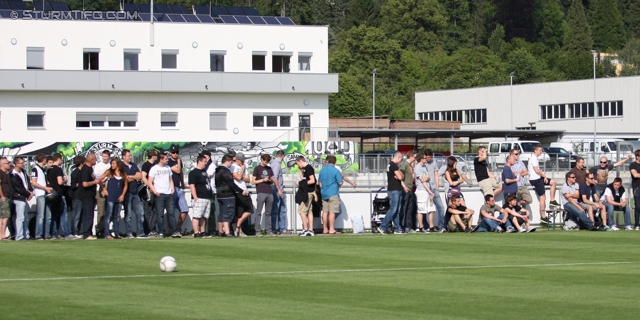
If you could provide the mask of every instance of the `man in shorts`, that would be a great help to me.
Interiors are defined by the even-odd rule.
[[[513,169],[511,167],[515,164],[516,156],[509,154],[511,155],[507,156],[506,162],[502,172],[502,179],[504,186],[503,190],[505,198],[510,195],[516,195],[518,190],[517,184],[521,178],[513,173]]]
[[[474,158],[474,169],[479,186],[484,195],[492,194],[492,195],[496,196],[502,192],[502,183],[497,181],[496,177],[492,173],[489,169],[486,161],[488,157],[487,153],[487,149],[484,145],[477,148],[478,156]]]
[[[5,231],[7,227],[8,221],[11,216],[11,208],[10,204],[12,200],[11,199],[12,187],[9,179],[10,171],[10,165],[8,159],[5,157],[1,157],[0,160],[0,241],[8,240],[9,238],[5,236]]]
[[[236,214],[236,194],[240,194],[244,196],[248,196],[248,192],[240,188],[234,181],[234,179],[230,169],[233,157],[227,154],[222,157],[221,164],[216,169],[214,174],[217,193],[217,200],[220,207],[218,221],[222,224],[218,231],[218,232],[221,237],[234,237],[233,233],[230,230],[230,226],[234,219]]]
[[[534,232],[537,228],[530,226],[530,212],[518,205],[517,200],[515,195],[511,194],[505,198],[505,203],[502,207],[508,215],[511,222],[515,228],[519,233],[528,232]]]
[[[236,195],[236,205],[235,203],[237,223],[236,221],[235,235],[238,236],[245,237],[246,235],[242,230],[243,223],[250,218],[254,211],[254,206],[247,188],[246,183],[250,182],[250,176],[245,164],[245,155],[241,152],[237,152],[234,157],[233,163],[230,168],[235,184],[242,190],[247,191],[246,195],[242,193]],[[256,236],[261,236],[261,233],[256,232]],[[255,231],[261,231],[258,226]]]
[[[341,234],[335,230],[335,217],[340,211],[340,202],[339,189],[343,183],[342,173],[335,167],[336,162],[336,158],[333,154],[326,157],[326,164],[319,173],[319,178],[318,182],[321,188],[322,201],[323,213],[322,211],[323,233],[326,234]]]
[[[449,232],[455,232],[457,231],[470,233],[475,231],[476,228],[472,227],[472,219],[474,212],[473,210],[466,207],[461,204],[461,197],[457,195],[452,195],[450,201],[448,212],[451,217],[448,223],[448,228]]]
[[[500,206],[496,205],[494,196],[490,194],[484,196],[485,204],[481,207],[480,212],[478,227],[477,232],[483,232],[487,231],[491,232],[494,231],[500,233],[506,230],[506,232],[513,232],[514,228],[508,218],[508,214],[505,209],[501,208]],[[494,215],[496,212],[500,214],[497,217]]]
[[[190,191],[191,191],[193,213],[192,216],[192,226],[194,235],[194,238],[202,238],[206,233],[205,227],[207,219],[209,219],[211,207],[212,193],[209,176],[205,170],[207,159],[203,154],[197,156],[197,166],[189,174],[188,178]]]
[[[607,218],[606,209],[600,200],[595,188],[596,181],[593,173],[589,172],[586,176],[585,183],[579,185],[580,198],[578,200],[578,204],[584,209],[588,212],[588,216],[591,221],[595,223],[595,213],[600,209],[600,216],[602,220],[602,225],[605,231],[611,230],[607,223]],[[570,174],[576,174],[569,171]]]
[[[310,164],[308,164],[303,156],[298,156],[296,159],[296,163],[298,167],[301,178],[302,179],[295,183],[301,189],[307,193],[307,200],[302,202],[298,206],[298,212],[301,218],[303,230],[298,236],[314,236],[313,225],[314,218],[313,215],[313,204],[314,198],[317,202],[317,196],[315,192],[316,183],[315,170]]]
[[[534,188],[539,200],[540,219],[541,223],[549,224],[550,220],[546,215],[546,193],[545,186],[550,185],[550,200],[549,207],[556,207],[560,205],[555,200],[556,188],[556,184],[555,180],[549,179],[546,176],[540,169],[538,158],[543,153],[542,146],[538,144],[534,146],[533,153],[528,162],[528,172],[530,176],[530,183]]]
[[[414,171],[416,190],[415,190],[417,205],[417,219],[419,227],[416,231],[426,233],[435,232],[434,219],[434,215],[436,208],[433,199],[435,195],[433,191],[432,191],[428,182],[430,177],[425,165],[426,161],[426,157],[423,153],[416,156],[416,163],[414,167]],[[424,228],[424,215],[427,215],[429,228]]]
[[[515,163],[511,167],[513,172],[516,177],[521,177],[517,183],[518,189],[516,196],[518,203],[523,207],[532,203],[532,198],[528,188],[526,185],[526,177],[529,173],[525,164],[519,159],[520,151],[516,149],[511,149],[510,154],[515,156]]]

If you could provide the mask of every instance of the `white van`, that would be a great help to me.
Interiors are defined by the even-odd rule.
[[[563,138],[561,141],[550,143],[550,147],[561,147],[569,151],[573,154],[581,156],[585,158],[588,166],[593,166],[593,153],[596,149],[597,156],[606,156],[609,160],[613,160],[617,159],[618,145],[619,144],[620,157],[623,158],[633,153],[633,146],[621,139],[596,139],[596,144],[594,149],[594,139],[584,138]]]
[[[523,141],[517,140],[515,141],[501,141],[489,142],[488,147],[488,151],[490,163],[494,163],[499,166],[505,166],[506,158],[509,154],[511,149],[515,149],[520,151],[520,155],[519,159],[523,161],[527,165],[529,159],[533,154],[533,149],[535,145],[540,145],[540,141]],[[537,158],[541,164],[546,163],[550,160],[549,155],[544,153]]]

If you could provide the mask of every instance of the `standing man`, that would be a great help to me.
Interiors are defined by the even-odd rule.
[[[132,214],[135,215],[136,229],[136,236],[141,239],[148,238],[144,231],[143,225],[144,215],[143,203],[138,193],[139,182],[138,181],[142,179],[142,174],[137,165],[132,162],[132,155],[129,149],[124,149],[121,151],[125,174],[126,173],[128,185],[124,200],[124,207],[125,215],[124,219],[127,237],[128,238],[134,238],[131,222]]]
[[[105,237],[110,236],[107,234],[102,234],[105,229],[103,225],[105,220],[103,218],[105,213],[106,197],[103,192],[100,183],[97,187],[96,199],[97,213],[97,220],[96,233],[98,237]],[[106,171],[111,168],[110,161],[110,156],[111,154],[109,150],[104,150],[101,154],[101,161],[95,164],[95,167],[93,168],[95,176],[98,178]]]
[[[593,223],[588,217],[585,210],[579,205],[576,200],[580,197],[579,187],[577,183],[575,183],[576,176],[572,173],[567,172],[565,176],[566,182],[562,187],[560,191],[563,196],[562,201],[564,209],[568,211],[572,220],[577,223],[580,227],[589,229],[590,230],[596,230],[596,229]]]
[[[271,216],[272,226],[274,233],[279,234],[287,233],[287,213],[285,187],[282,171],[282,162],[285,155],[283,150],[278,150],[275,156],[271,161],[269,165],[273,172],[274,180],[271,188],[274,200],[272,205]]]
[[[51,232],[51,212],[49,206],[46,205],[46,199],[45,195],[49,193],[53,190],[51,187],[47,187],[46,175],[43,167],[46,162],[46,155],[41,153],[36,156],[36,164],[32,169],[31,180],[31,184],[34,188],[34,195],[36,198],[36,233],[35,238],[38,240],[51,239],[50,230]]]
[[[0,157],[0,240],[9,240],[5,233],[7,227],[7,223],[11,216],[11,197],[12,189],[9,176],[10,174],[10,166],[9,162],[6,157]]]
[[[149,173],[149,187],[151,191],[155,196],[155,208],[158,216],[157,227],[160,237],[163,237],[165,233],[165,208],[169,222],[169,226],[173,231],[172,238],[182,238],[181,234],[178,230],[176,218],[174,214],[175,205],[173,199],[173,195],[175,191],[172,176],[172,170],[168,165],[168,158],[166,154],[158,154],[158,164],[152,167]]]
[[[199,155],[201,155],[205,158],[206,162],[205,169],[210,181],[210,185],[212,192],[212,198],[210,209],[209,218],[205,221],[207,221],[207,231],[204,233],[203,238],[211,238],[219,233],[216,230],[216,215],[217,195],[217,191],[215,181],[215,173],[216,167],[211,159],[211,153],[209,150],[203,149]]]
[[[511,167],[513,172],[516,177],[521,177],[517,183],[518,189],[516,196],[517,200],[521,207],[524,207],[532,203],[532,198],[526,185],[526,181],[525,177],[529,174],[527,167],[519,158],[520,151],[516,149],[511,149],[510,154],[515,156],[515,163]]]
[[[433,153],[431,149],[425,149],[424,154],[426,160],[425,165],[428,175],[427,181],[428,181],[430,189],[433,193],[433,199],[437,214],[438,220],[438,231],[442,232],[446,232],[445,209],[440,197],[439,192],[440,176],[438,173],[439,169],[437,163],[433,158]],[[435,229],[436,226],[431,225],[430,227]]]
[[[18,156],[13,158],[14,169],[11,175],[12,196],[13,203],[15,207],[15,213],[16,217],[15,224],[15,240],[18,241],[30,238],[28,222],[28,203],[34,196],[32,187],[25,169],[24,170],[25,162],[24,158]]]
[[[539,200],[540,221],[547,224],[551,223],[545,212],[546,208],[546,193],[545,186],[550,185],[550,200],[549,207],[556,207],[560,205],[555,200],[556,188],[556,184],[555,180],[549,179],[546,176],[540,169],[538,158],[542,153],[542,146],[538,144],[534,146],[533,153],[529,159],[528,164],[528,172],[530,176],[530,183],[534,188]]]
[[[435,208],[433,198],[434,194],[431,190],[428,181],[430,177],[425,166],[426,158],[423,154],[418,154],[416,157],[416,163],[414,167],[414,171],[416,190],[415,192],[416,196],[416,201],[417,213],[416,218],[418,221],[419,228],[415,232],[429,233],[435,231],[434,226],[434,214]],[[424,223],[425,214],[427,216],[429,228],[425,228]]]
[[[502,183],[497,181],[496,177],[492,173],[488,167],[487,160],[488,156],[487,153],[487,149],[484,145],[477,148],[478,156],[474,158],[474,169],[475,173],[479,186],[483,193],[483,195],[491,194],[495,197],[502,192]]]
[[[383,235],[387,235],[386,231],[389,223],[393,220],[394,226],[394,234],[403,234],[400,222],[399,212],[401,208],[402,194],[403,189],[402,184],[404,177],[398,166],[402,161],[403,156],[401,152],[396,152],[387,167],[387,182],[388,180],[387,192],[390,204],[389,209],[385,215],[385,217],[378,228],[378,232]]]
[[[274,199],[271,186],[274,184],[274,177],[272,168],[268,165],[271,159],[271,155],[264,153],[261,157],[260,165],[254,168],[253,175],[253,183],[256,187],[257,197],[257,202],[255,224],[256,235],[261,235],[262,219],[262,210],[264,205],[265,228],[267,236],[274,236],[273,231],[276,227],[272,225],[272,208]]]
[[[235,206],[236,202],[236,194],[243,194],[244,196],[248,196],[248,192],[240,188],[235,182],[230,169],[233,157],[227,154],[222,157],[221,164],[216,169],[214,174],[217,193],[217,200],[220,208],[218,220],[220,225],[218,232],[221,237],[235,237],[230,229],[230,225],[233,221],[236,214],[236,210]]]
[[[634,154],[635,156],[635,161],[629,167],[631,175],[631,183],[633,194],[635,206],[634,216],[635,218],[635,230],[640,230],[640,150],[636,150]]]
[[[235,205],[237,222],[236,223],[236,232],[238,236],[245,236],[244,232],[241,232],[243,223],[253,214],[254,210],[253,202],[247,189],[246,183],[251,181],[245,163],[245,156],[241,151],[235,154],[235,159],[230,169],[236,185],[243,190],[247,192],[236,194],[236,203]],[[261,232],[258,232],[260,228],[256,224],[256,236],[262,236]]]
[[[172,174],[171,178],[172,178],[175,189],[175,193],[173,195],[173,199],[175,204],[175,208],[180,212],[178,219],[178,230],[173,230],[181,233],[182,225],[188,214],[189,210],[188,204],[183,190],[185,186],[184,182],[183,165],[182,161],[179,155],[179,148],[176,146],[171,146],[169,151],[170,155],[170,158],[167,165],[171,168]]]
[[[587,174],[588,172],[584,166],[585,162],[584,158],[580,157],[579,156],[576,160],[576,164],[575,165],[569,172],[575,174],[576,176],[576,182],[580,185],[584,184],[586,182],[587,178]]]
[[[596,187],[596,191],[600,196],[604,191],[608,183],[608,176],[611,170],[617,167],[623,165],[627,161],[633,158],[634,154],[629,154],[629,156],[613,164],[609,164],[607,157],[601,157],[599,165],[593,167],[588,170],[593,173],[597,181]]]
[[[316,182],[315,169],[311,165],[307,163],[303,155],[296,158],[296,163],[299,169],[301,179],[295,185],[302,190],[298,192],[307,192],[306,201],[300,202],[298,206],[298,212],[301,217],[303,231],[298,235],[303,236],[315,236],[313,228],[314,217],[313,216],[313,201],[317,196],[315,192]]]
[[[334,155],[330,155],[325,158],[327,163],[323,169],[322,168],[319,174],[319,182],[321,189],[323,213],[322,212],[323,233],[327,234],[341,234],[335,230],[335,217],[340,211],[340,204],[339,189],[343,182],[342,174],[336,167],[336,158]]]
[[[155,210],[155,196],[150,190],[150,184],[148,178],[149,173],[152,167],[157,163],[158,155],[157,150],[148,150],[147,153],[148,160],[142,165],[141,169],[142,181],[149,189],[149,198],[143,200],[144,215],[145,213],[144,222],[145,234],[151,237],[158,237],[157,222],[157,214]]]
[[[74,162],[75,168],[70,176],[70,194],[72,199],[72,210],[73,208],[71,219],[71,230],[72,234],[77,238],[81,238],[82,230],[80,223],[81,219],[82,211],[82,203],[81,199],[77,196],[79,184],[80,173],[86,159],[83,155],[79,155],[74,158]]]
[[[97,240],[92,234],[92,229],[94,226],[94,208],[96,201],[96,185],[100,184],[99,176],[95,176],[93,167],[96,163],[97,158],[96,158],[95,154],[88,154],[80,172],[80,176],[78,181],[79,187],[78,186],[77,197],[82,201],[82,235],[84,240]]]
[[[49,203],[48,205],[52,215],[51,233],[53,238],[58,237],[58,232],[61,227],[65,239],[70,240],[76,240],[77,238],[69,235],[71,234],[69,229],[66,206],[67,207],[66,201],[62,187],[65,183],[64,170],[60,167],[62,164],[62,158],[61,154],[57,153],[52,156],[52,164],[49,168],[47,174],[47,180],[49,184],[58,194],[58,203]]]
[[[513,173],[512,167],[516,161],[516,156],[509,154],[511,155],[507,156],[506,162],[502,172],[502,180],[504,184],[504,190],[503,188],[504,196],[505,200],[508,195],[512,195],[516,196],[518,191],[518,187],[517,183],[519,182],[521,178]],[[485,198],[487,196],[485,193]]]
[[[400,166],[400,170],[404,177],[401,183],[403,191],[402,198],[402,206],[400,212],[400,219],[403,224],[405,234],[408,233],[414,232],[416,209],[416,196],[414,190],[414,178],[413,167],[415,164],[416,155],[415,151],[411,150],[406,153],[406,160]]]
[[[211,200],[213,196],[210,183],[209,176],[205,169],[208,161],[204,155],[200,154],[197,158],[197,163],[196,168],[191,171],[188,176],[189,186],[191,192],[193,213],[192,220],[192,225],[194,236],[194,238],[201,238],[205,236],[205,224],[210,214]]]

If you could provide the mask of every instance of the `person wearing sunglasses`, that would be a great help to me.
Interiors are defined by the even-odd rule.
[[[589,219],[595,223],[595,213],[599,210],[602,221],[602,227],[606,232],[611,230],[607,223],[607,218],[606,209],[600,200],[599,195],[595,191],[595,187],[596,181],[593,174],[589,172],[585,179],[585,183],[579,184],[580,197],[578,200],[579,205],[588,212]]]
[[[585,210],[577,203],[577,199],[580,197],[579,186],[575,181],[577,177],[571,173],[566,173],[565,177],[566,181],[561,188],[562,199],[561,199],[563,207],[570,214],[570,219],[580,226],[581,229],[597,230],[592,221],[588,217]]]
[[[615,168],[622,165],[629,160],[633,158],[633,154],[629,154],[629,156],[615,163],[610,164],[608,159],[604,156],[600,158],[599,165],[593,167],[588,170],[593,173],[597,181],[596,190],[599,196],[601,196],[606,188],[608,181],[609,172]]]

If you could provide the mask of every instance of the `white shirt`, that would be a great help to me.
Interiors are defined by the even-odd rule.
[[[94,165],[93,170],[94,168],[94,177],[98,178],[102,176],[103,173],[110,169],[110,161],[107,163],[102,162],[98,162]],[[99,191],[100,187],[99,184],[98,186],[97,184],[96,187]]]
[[[45,173],[41,167],[37,165],[35,165],[32,170],[33,175],[39,185],[43,186],[47,185]],[[38,188],[34,188],[34,196],[38,197],[39,196],[43,196],[46,194],[45,190]]]
[[[161,166],[157,164],[150,169],[149,176],[154,178],[153,183],[154,188],[158,193],[165,194],[171,194],[171,178],[172,172],[170,166]]]
[[[541,178],[541,176],[537,174],[533,168],[536,167],[540,168],[539,167],[539,162],[537,156],[536,157],[534,153],[529,159],[528,162],[529,180],[536,180]]]
[[[601,201],[604,203],[608,203],[606,200],[607,197],[610,197],[613,202],[614,200],[614,198],[612,193],[610,189],[608,188],[606,188],[604,192],[602,198],[601,196]],[[620,202],[622,202],[624,198],[625,200],[626,198],[626,190],[621,196],[620,198]]]
[[[230,168],[230,172],[231,170],[232,174],[234,173],[242,173],[242,168],[239,166],[235,164],[232,164]],[[245,181],[241,180],[238,180],[234,179],[235,184],[243,190],[247,190],[246,184]],[[249,175],[248,174],[248,173],[245,166],[244,174],[243,172],[242,176],[243,178]]]
[[[215,178],[214,178],[216,166],[212,163],[208,168],[206,172],[210,179],[210,186],[213,194],[216,194],[217,192],[216,186],[215,183]]]

